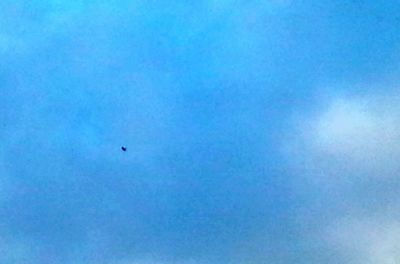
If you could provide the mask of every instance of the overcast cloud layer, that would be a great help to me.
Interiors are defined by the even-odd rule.
[[[400,31],[400,4],[396,1],[302,1],[280,0],[258,1],[209,0],[192,3],[181,1],[23,1],[16,0],[0,2],[0,264],[37,264],[50,263],[73,264],[263,264],[316,263],[392,264],[400,261],[399,181],[400,137],[399,57]],[[120,145],[128,146],[127,153],[120,150]]]

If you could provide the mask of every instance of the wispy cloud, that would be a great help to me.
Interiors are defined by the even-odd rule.
[[[364,96],[338,96],[319,104],[315,112],[299,119],[297,123],[296,147],[291,149],[297,151],[298,158],[308,162],[306,166],[310,168],[318,168],[322,175],[339,179],[343,179],[352,175],[357,175],[363,177],[396,177],[399,166],[397,161],[400,156],[400,117],[399,98],[395,97],[369,94]]]
[[[364,94],[331,96],[325,100],[316,102],[314,109],[306,114],[296,114],[295,123],[291,141],[285,146],[289,163],[293,165],[293,190],[306,202],[298,208],[297,216],[303,220],[301,229],[306,233],[311,229],[313,234],[308,240],[332,255],[334,260],[357,264],[366,263],[396,263],[399,259],[399,224],[395,216],[398,209],[398,200],[395,194],[400,181],[399,175],[400,143],[400,117],[399,98],[390,94],[369,92]]]
[[[337,254],[341,254],[346,263],[357,264],[396,264],[400,259],[400,221],[382,216],[381,217],[349,218],[338,219],[335,223],[328,227],[325,234],[325,238],[329,246],[332,247]]]

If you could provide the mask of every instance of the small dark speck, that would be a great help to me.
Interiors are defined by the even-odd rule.
[[[126,150],[127,152],[127,148],[125,146],[121,146],[121,150],[125,152]]]

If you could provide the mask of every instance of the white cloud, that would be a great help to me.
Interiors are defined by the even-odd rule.
[[[346,263],[363,264],[395,264],[400,262],[400,222],[387,219],[365,218],[347,218],[339,221],[329,227],[326,234],[327,243],[346,259]]]
[[[399,183],[400,137],[400,97],[371,93],[363,96],[331,96],[330,99],[317,102],[311,113],[296,115],[294,134],[285,146],[290,161],[294,166],[294,190],[306,197],[307,203],[298,213],[299,218],[314,222],[319,222],[319,226],[304,225],[312,229],[303,232],[314,234],[313,239],[322,241],[323,249],[331,253],[334,259],[342,263],[365,264],[389,264],[400,263],[400,222],[396,221],[394,216],[398,210],[398,203],[393,185]],[[302,180],[314,184],[302,184]]]
[[[287,147],[290,152],[290,158],[296,162],[315,177],[317,170],[319,175],[341,179],[345,177],[353,176],[389,178],[396,177],[400,168],[398,160],[400,159],[400,117],[399,98],[393,98],[378,96],[368,96],[364,97],[340,97],[333,99],[324,106],[317,110],[315,114],[302,118],[297,127],[297,134]]]

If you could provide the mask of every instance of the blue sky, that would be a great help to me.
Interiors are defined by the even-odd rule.
[[[279,0],[260,1],[208,0],[193,3],[186,1],[86,1],[40,0],[33,1],[5,0],[0,3],[0,262],[6,264],[40,263],[83,264],[259,264],[314,263],[391,264],[400,261],[400,226],[399,217],[400,99],[398,95],[400,34],[400,4],[396,1],[309,1]],[[128,152],[119,151],[121,144],[127,146]]]

